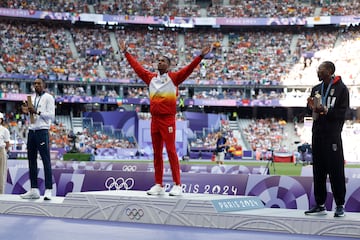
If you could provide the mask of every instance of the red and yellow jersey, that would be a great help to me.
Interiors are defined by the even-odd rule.
[[[162,75],[159,73],[152,72],[145,69],[143,67],[128,51],[125,55],[129,63],[134,70],[141,79],[147,84],[149,88],[150,100],[150,111],[152,115],[176,115],[176,103],[178,90],[178,86],[190,75],[202,59],[200,56],[196,57],[190,64],[180,70],[176,72],[169,72]]]

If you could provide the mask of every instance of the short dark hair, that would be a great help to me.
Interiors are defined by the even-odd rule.
[[[36,80],[38,79],[42,81],[44,87],[46,87],[47,84],[44,78],[42,77],[36,77],[35,81]]]
[[[35,80],[38,79],[43,80],[41,81],[45,82],[45,78],[41,76],[37,76],[35,79]]]
[[[335,64],[333,62],[329,61],[324,61],[323,64],[327,67],[325,68],[330,69],[332,75],[333,74],[334,74],[336,69],[335,66]]]

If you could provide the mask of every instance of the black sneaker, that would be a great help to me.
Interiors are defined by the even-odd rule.
[[[344,209],[343,205],[339,205],[338,207],[337,205],[334,215],[334,217],[344,217],[345,215]]]
[[[319,215],[324,215],[328,214],[326,212],[325,206],[319,205],[317,205],[315,206],[310,209],[306,211],[305,210],[305,215],[314,215],[312,216]]]

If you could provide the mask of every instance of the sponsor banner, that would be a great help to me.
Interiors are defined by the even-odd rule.
[[[22,9],[0,8],[0,16],[23,18],[43,19],[65,21],[70,21],[74,23],[78,21],[88,22],[92,22],[96,24],[137,24],[162,25],[169,27],[191,28],[196,25],[219,26],[223,25],[240,26],[274,26],[303,25],[313,25],[336,24],[344,24],[359,23],[360,16],[353,15],[341,16],[322,16],[300,17],[283,17],[261,18],[253,18],[245,17],[239,18],[217,17],[207,17],[203,18],[199,17],[194,18],[192,17],[166,16],[146,16],[95,14],[67,12],[60,12],[42,11],[27,9]]]
[[[359,24],[360,22],[360,15],[350,15],[346,16],[331,16],[331,24],[349,25],[352,24]]]
[[[10,73],[0,73],[0,78],[5,79],[19,79],[23,80],[21,79],[30,80],[35,80],[36,78],[36,76],[34,76],[26,74]]]
[[[237,101],[233,99],[194,99],[194,105],[214,106],[237,106]]]
[[[195,19],[194,17],[195,25],[201,26],[204,25],[202,26],[207,26],[212,25],[210,26],[215,26],[217,25],[216,18],[212,17],[196,17]]]
[[[68,12],[58,12],[44,11],[40,11],[28,9],[22,10],[24,9],[22,9],[1,8],[0,9],[0,16],[4,16],[22,18],[44,19],[49,20],[53,20],[70,21],[74,22],[76,21],[80,21],[80,15],[76,13]]]
[[[121,15],[109,15],[105,14],[104,16],[103,14],[103,22],[111,22],[132,24],[163,24],[164,20],[165,19],[157,17],[151,16],[141,16]]]
[[[108,172],[84,171],[85,176],[83,185],[82,186],[82,191],[115,190],[138,190],[145,191],[151,188],[154,183],[154,172],[130,172],[116,171]],[[184,193],[201,193],[214,194],[237,195],[241,195],[244,191],[245,188],[243,184],[246,183],[247,175],[228,175],[227,178],[220,177],[224,175],[212,175],[211,179],[209,178],[209,174],[198,174],[182,173],[182,187]],[[166,191],[170,191],[173,184],[172,176],[170,171],[164,173],[164,186]]]
[[[3,93],[0,95],[0,99],[4,100],[15,101],[26,101],[29,94],[23,94],[7,93]]]
[[[264,204],[268,208],[307,209],[315,204],[312,177],[271,176],[265,175],[229,174],[207,174],[200,173],[196,174],[183,172],[181,175],[182,179],[182,187],[184,193],[195,193],[229,195],[252,196],[258,197]],[[147,191],[154,183],[154,172],[110,171],[98,171],[79,169],[53,169],[53,188],[56,192],[57,196],[64,196],[70,192],[103,191],[132,190]],[[30,185],[28,168],[9,167],[5,193],[10,194],[21,194],[28,190]],[[360,179],[350,178],[347,182],[347,191],[345,199],[345,209],[349,212],[360,212]],[[327,193],[326,208],[332,211],[335,207],[332,195],[330,184],[327,184]],[[170,170],[164,172],[164,187],[168,192],[173,184],[172,178]],[[44,176],[43,169],[40,168],[38,178],[41,193],[44,193]]]
[[[221,18],[216,18],[216,21],[217,25],[227,25],[240,26],[238,25],[245,26],[261,26],[272,25],[270,26],[279,25],[305,25],[307,21],[307,18],[303,17],[286,17],[264,18],[245,18],[247,17],[239,18],[227,18],[219,17]]]

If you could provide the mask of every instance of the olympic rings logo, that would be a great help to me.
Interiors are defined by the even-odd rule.
[[[125,210],[125,214],[132,220],[134,219],[136,220],[140,220],[140,218],[144,216],[144,211],[141,209],[137,209],[133,208],[133,209],[128,208]]]
[[[123,171],[131,172],[135,172],[137,170],[137,166],[135,165],[124,165],[122,168]]]
[[[118,190],[122,189],[127,190],[132,189],[132,188],[134,185],[134,180],[133,178],[129,178],[125,179],[121,177],[120,177],[116,179],[113,177],[109,177],[105,182],[105,186],[108,190],[112,190],[113,189]]]

